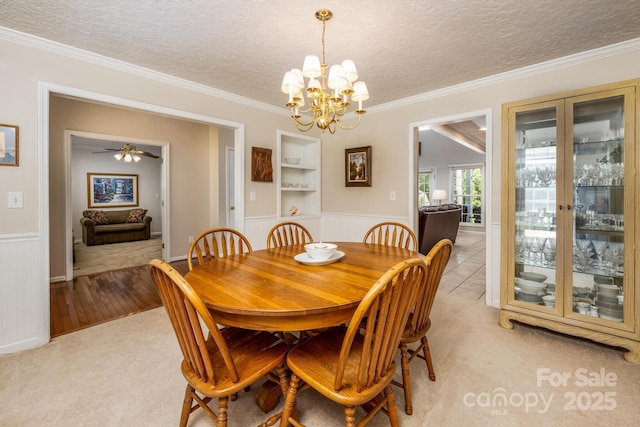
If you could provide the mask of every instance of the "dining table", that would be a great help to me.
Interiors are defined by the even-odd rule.
[[[389,268],[406,259],[425,256],[415,251],[389,246],[357,242],[330,242],[337,245],[336,253],[328,262],[314,261],[306,256],[304,245],[292,245],[260,250],[216,259],[193,268],[185,278],[209,309],[217,323],[228,326],[265,331],[284,332],[320,329],[346,323],[350,320],[360,302],[372,286]]]
[[[308,257],[303,244],[289,245],[218,258],[194,267],[185,278],[205,304],[218,324],[248,329],[289,334],[309,330],[316,330],[348,323],[361,301],[376,281],[388,270],[399,262],[415,257],[424,258],[419,252],[397,247],[357,242],[330,242],[337,245],[336,253],[328,261],[314,261]],[[266,414],[277,406],[281,392],[280,387],[276,382],[266,381],[255,396],[258,405]]]

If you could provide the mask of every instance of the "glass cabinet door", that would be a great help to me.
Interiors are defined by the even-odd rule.
[[[557,173],[561,155],[558,146],[564,127],[556,120],[563,103],[554,102],[533,106],[528,106],[527,110],[515,112],[515,148],[514,152],[515,172],[515,232],[514,299],[532,305],[543,306],[550,310],[561,311],[562,296],[559,296],[560,305],[556,310],[557,242],[557,223],[558,189]]]
[[[571,145],[571,193],[573,197],[573,230],[571,242],[572,254],[571,290],[573,312],[616,322],[624,322],[625,250],[625,94],[619,90],[617,95],[596,98],[588,97],[568,100],[567,109],[569,125],[567,136]]]

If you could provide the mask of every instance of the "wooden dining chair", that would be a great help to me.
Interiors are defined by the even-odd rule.
[[[213,228],[203,232],[194,239],[190,246],[187,262],[189,271],[193,270],[194,264],[194,257],[197,258],[198,266],[213,259],[244,253],[251,253],[253,250],[248,238],[235,229],[229,228]]]
[[[309,230],[301,224],[294,222],[282,222],[277,224],[268,232],[267,239],[267,249],[297,244],[304,244],[313,242],[313,238]]]
[[[379,223],[370,228],[366,233],[363,239],[363,243],[369,243],[402,248],[411,250],[418,251],[418,242],[415,233],[408,227],[402,223],[388,221]]]
[[[380,409],[389,416],[391,426],[398,426],[398,415],[391,383],[395,370],[394,358],[412,307],[426,280],[427,266],[422,259],[414,258],[398,263],[379,278],[362,300],[348,325],[331,328],[298,344],[287,355],[287,365],[291,371],[291,381],[285,400],[280,426],[291,424],[298,427],[303,425],[290,416],[294,411],[295,400],[301,381],[326,397],[345,406],[346,426],[355,426],[355,406],[362,406],[367,412],[358,425],[365,425]],[[361,330],[360,323],[366,318]]]
[[[288,349],[288,344],[271,333],[234,328],[219,329],[205,305],[179,272],[163,261],[155,259],[149,263],[150,274],[158,290],[178,340],[183,356],[181,371],[187,382],[180,420],[180,427],[186,426],[190,414],[200,407],[216,422],[217,427],[227,426],[227,407],[230,398],[263,377],[267,377],[279,384],[284,394],[287,390],[288,382],[285,365],[285,359]],[[217,415],[207,404],[213,397],[218,399]],[[278,413],[263,425],[272,425],[280,417]],[[200,322],[206,326],[208,333],[206,337]],[[277,377],[271,372],[277,370]]]
[[[394,380],[393,384],[404,389],[405,401],[405,411],[408,415],[412,414],[410,362],[417,356],[426,361],[430,379],[435,382],[435,376],[430,351],[426,334],[430,328],[431,322],[429,317],[440,281],[451,254],[453,243],[448,239],[442,239],[429,251],[424,260],[428,269],[426,284],[419,296],[410,316],[399,345],[401,356],[402,384]],[[419,346],[413,350],[408,348],[408,344],[421,341]]]

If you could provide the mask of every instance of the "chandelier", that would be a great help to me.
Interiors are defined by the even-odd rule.
[[[306,55],[302,69],[293,69],[285,73],[281,88],[282,92],[290,96],[286,105],[291,109],[291,115],[295,122],[298,129],[304,132],[309,131],[315,123],[323,132],[328,129],[331,134],[335,133],[337,127],[348,130],[356,127],[360,122],[362,115],[367,111],[362,109],[362,101],[369,99],[369,95],[366,84],[362,81],[358,81],[358,74],[354,62],[348,59],[343,61],[340,65],[333,65],[329,68],[325,60],[325,30],[326,22],[333,17],[332,12],[326,9],[322,9],[315,12],[315,17],[322,22],[322,63],[316,55]],[[350,126],[345,126],[340,120],[347,112],[351,101],[359,103],[354,112],[357,116],[357,121]],[[304,110],[305,102],[303,91],[305,86],[304,78],[309,78],[306,87],[306,96],[309,106]],[[305,121],[300,114],[308,114],[312,117],[309,121]]]

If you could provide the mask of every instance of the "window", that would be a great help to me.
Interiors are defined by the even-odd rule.
[[[451,196],[452,203],[463,206],[463,211],[461,223],[482,225],[484,221],[484,203],[483,199],[484,169],[483,165],[478,165],[472,165],[454,166],[450,167],[451,181]]]
[[[418,207],[425,206],[430,204],[429,197],[431,184],[433,177],[433,170],[428,170],[426,171],[422,171],[418,173]]]

